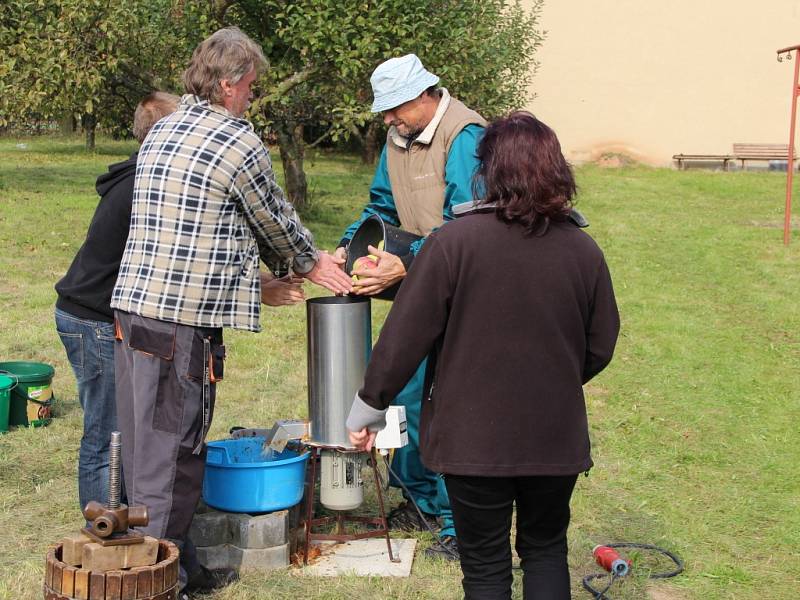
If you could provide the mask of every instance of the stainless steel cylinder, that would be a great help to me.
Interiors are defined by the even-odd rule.
[[[334,297],[311,298],[307,303],[308,402],[311,440],[324,445],[350,447],[345,424],[355,395],[362,385],[371,350],[371,322],[370,299],[365,297]]]

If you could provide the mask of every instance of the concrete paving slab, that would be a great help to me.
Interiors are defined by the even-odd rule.
[[[391,539],[392,551],[395,558],[400,558],[400,563],[393,563],[389,559],[385,538],[371,538],[334,544],[321,541],[322,555],[314,560],[312,564],[299,570],[300,574],[314,576],[337,576],[347,574],[362,576],[406,577],[410,575],[417,539]]]

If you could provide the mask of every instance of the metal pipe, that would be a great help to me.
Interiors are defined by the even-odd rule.
[[[147,526],[149,523],[149,514],[147,506],[133,506],[128,508],[128,526]]]
[[[115,430],[111,435],[109,458],[109,477],[108,508],[117,510],[120,506],[121,490],[121,433]]]
[[[784,245],[790,244],[791,228],[791,210],[792,200],[794,163],[795,165],[794,154],[795,128],[797,111],[798,85],[798,79],[800,75],[800,51],[795,51],[795,57],[794,74],[792,88],[792,96],[787,164],[787,177],[783,239]]]
[[[371,350],[371,322],[370,299],[366,297],[349,296],[335,297],[310,298],[307,304],[308,402],[311,440],[324,445],[350,447],[345,422],[355,395],[362,384]]]

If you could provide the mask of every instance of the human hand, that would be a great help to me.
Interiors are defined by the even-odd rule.
[[[303,274],[304,277],[316,284],[326,288],[330,291],[336,294],[345,294],[353,290],[352,281],[331,255],[323,251],[319,251],[317,261],[314,267],[307,273]]]
[[[370,245],[368,249],[369,253],[377,257],[377,266],[372,268],[356,266],[351,274],[358,276],[358,280],[354,283],[353,292],[359,295],[375,295],[390,287],[403,279],[406,275],[406,269],[399,257]]]
[[[261,282],[261,303],[271,306],[283,306],[296,304],[305,300],[304,292],[302,288],[303,278],[293,275],[277,279],[270,273],[261,272],[260,276]]]
[[[355,448],[361,451],[369,452],[373,448],[377,432],[370,432],[366,427],[357,432],[347,430],[350,442]]]
[[[347,257],[347,251],[345,247],[337,247],[333,254],[334,263],[335,261],[343,271],[344,270]]]

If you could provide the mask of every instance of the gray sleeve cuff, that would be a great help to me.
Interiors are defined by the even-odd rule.
[[[316,251],[312,254],[304,254],[293,257],[293,271],[299,275],[303,275],[308,273],[315,267],[318,260],[318,255]]]
[[[347,429],[351,431],[359,431],[366,427],[371,431],[378,431],[384,428],[386,425],[385,415],[388,410],[379,410],[372,407],[367,404],[356,393],[346,424]]]

